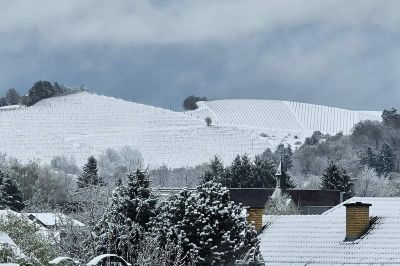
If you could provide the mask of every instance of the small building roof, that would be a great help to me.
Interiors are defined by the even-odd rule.
[[[60,213],[26,213],[27,216],[36,219],[45,226],[54,226],[64,221],[72,221],[74,225],[79,226],[83,226],[85,225],[77,220],[71,218],[64,214]]]
[[[260,250],[266,265],[384,265],[388,263],[394,265],[400,265],[400,198],[352,198],[320,215],[267,216],[267,226],[260,235]],[[359,202],[373,204],[370,208],[370,215],[377,218],[365,235],[352,242],[345,242],[346,226],[346,208],[344,204]]]
[[[5,245],[9,246],[12,250],[15,256],[19,257],[20,258],[24,258],[26,257],[22,251],[19,246],[17,246],[13,240],[12,240],[8,234],[4,232],[0,232],[0,243],[1,245]]]

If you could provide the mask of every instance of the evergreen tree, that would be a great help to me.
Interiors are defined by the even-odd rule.
[[[343,195],[345,200],[353,196],[353,182],[352,178],[348,175],[344,169],[339,167],[334,163],[331,161],[327,168],[326,168],[324,173],[322,177],[322,186],[321,188],[325,190],[337,190],[343,192]]]
[[[258,249],[258,241],[256,232],[253,226],[249,225],[242,213],[243,209],[240,205],[236,205],[230,200],[229,191],[219,183],[208,182],[197,187],[197,193],[191,194],[184,190],[178,195],[171,197],[162,208],[159,215],[152,222],[153,233],[161,239],[172,241],[176,244],[181,246],[185,256],[187,263],[194,261],[196,265],[233,265],[234,261],[242,256],[248,251],[253,248]]]
[[[229,183],[224,185],[226,185],[229,187],[249,187],[249,183],[251,183],[250,179],[252,178],[252,166],[250,158],[246,155],[241,156],[241,158],[238,154],[233,161],[231,166],[228,171],[228,179]]]
[[[283,172],[284,184],[283,183],[284,188],[283,189],[295,188],[296,186],[295,184],[288,173],[284,171]]]
[[[90,156],[87,161],[87,162],[82,169],[83,173],[78,177],[78,179],[77,183],[79,188],[82,188],[87,187],[91,185],[104,185],[104,182],[101,177],[99,177],[98,173],[97,162],[94,156]]]
[[[286,148],[282,143],[278,145],[276,150],[275,152],[275,156],[277,159],[276,163],[277,162],[278,163],[281,158],[282,161],[282,165],[283,169],[281,169],[285,172],[290,171],[290,170],[293,166],[293,152],[291,147],[289,144]]]
[[[366,151],[362,156],[361,154],[360,164],[368,167],[372,169],[376,169],[377,165],[377,156],[373,151],[371,147],[368,147]]]
[[[22,194],[14,180],[12,180],[9,174],[0,169],[0,207],[3,208],[9,208],[15,211],[21,211],[25,206],[23,202]]]
[[[257,156],[256,155],[254,162],[252,173],[253,178],[252,179],[252,183],[250,187],[256,187],[271,188],[275,187],[275,175],[274,177],[275,171],[274,162],[268,159],[269,158],[262,159],[261,157]]]
[[[121,256],[129,262],[133,262],[135,260],[137,251],[139,248],[140,242],[143,238],[144,234],[144,229],[127,216],[125,204],[125,187],[118,187],[113,192],[111,203],[109,208],[95,228],[96,235],[95,240],[95,245],[96,253],[101,254],[115,254]]]
[[[377,161],[376,170],[379,175],[386,175],[391,172],[394,172],[395,170],[396,154],[395,156],[393,149],[386,143],[382,145],[380,149],[377,157]]]
[[[290,171],[293,167],[293,151],[290,144],[289,143],[285,150],[285,153],[283,159],[285,171]]]
[[[203,176],[203,180],[204,182],[213,181],[218,181],[224,178],[225,172],[225,170],[222,162],[218,156],[215,156],[210,162],[210,169],[205,172]]]
[[[119,255],[131,262],[135,261],[138,249],[140,248],[140,243],[148,227],[148,223],[152,217],[156,215],[155,209],[157,200],[152,194],[150,186],[150,180],[147,173],[138,169],[135,173],[128,174],[128,181],[126,186],[119,186],[114,190],[112,200],[107,212],[106,212],[96,228],[97,235],[96,240],[97,253],[111,253]]]

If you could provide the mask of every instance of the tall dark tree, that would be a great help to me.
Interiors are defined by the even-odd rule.
[[[15,181],[11,179],[10,175],[4,171],[0,169],[0,206],[3,208],[9,208],[15,211],[21,211],[25,206],[23,200],[22,194],[17,185]]]
[[[77,183],[79,188],[83,188],[92,185],[102,185],[105,183],[102,179],[98,174],[97,162],[93,155],[88,158],[88,159],[87,163],[82,167],[83,172],[78,178],[78,179]]]
[[[151,218],[156,215],[156,210],[157,198],[153,196],[150,186],[150,179],[147,173],[138,169],[136,172],[128,175],[128,181],[126,186],[117,187],[113,193],[113,197],[108,210],[104,215],[102,219],[96,227],[97,236],[96,239],[96,245],[98,253],[113,253],[122,256],[130,262],[134,262],[137,254],[136,253],[140,246],[140,241],[143,239],[145,231],[148,230],[148,224]]]
[[[228,178],[227,182],[228,181],[226,185],[229,187],[249,187],[249,183],[251,183],[250,179],[252,178],[252,166],[250,158],[246,155],[237,155],[233,161],[227,173]]]
[[[343,196],[345,200],[353,196],[353,181],[352,179],[343,168],[340,167],[331,161],[327,168],[326,168],[324,173],[322,177],[322,183],[321,188],[325,190],[337,190],[341,192],[343,192]]]
[[[361,155],[360,162],[360,164],[368,167],[374,169],[376,169],[377,165],[377,156],[374,152],[371,147],[368,147],[365,153]]]
[[[219,183],[207,182],[197,187],[197,193],[191,194],[185,190],[177,195],[171,197],[163,205],[159,215],[152,222],[152,231],[156,237],[161,239],[160,243],[168,240],[181,247],[183,251],[185,259],[188,264],[194,261],[195,265],[234,265],[235,260],[240,258],[248,251],[252,248],[258,250],[259,243],[257,237],[254,227],[247,222],[246,217],[242,215],[243,209],[240,205],[236,205],[230,200],[229,191]]]
[[[275,186],[275,177],[274,175],[276,171],[275,166],[273,161],[267,158],[261,158],[260,156],[256,156],[254,162],[252,173],[253,178],[252,179],[253,183],[251,187],[270,188],[276,187]]]
[[[222,162],[218,156],[215,156],[210,162],[210,169],[204,172],[203,179],[204,182],[213,181],[217,181],[217,182],[224,178],[225,172],[225,170]]]
[[[289,144],[286,148],[285,145],[281,143],[281,144],[278,145],[275,152],[275,156],[277,159],[277,163],[281,158],[282,162],[282,165],[283,169],[281,169],[285,172],[290,171],[290,170],[293,166],[293,152],[291,147]]]
[[[385,175],[396,170],[395,169],[396,156],[393,150],[388,144],[384,143],[381,147],[380,149],[377,157],[377,161],[376,170],[379,175]]]

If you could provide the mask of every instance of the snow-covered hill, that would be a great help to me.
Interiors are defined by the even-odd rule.
[[[381,112],[369,111],[355,111],[318,105],[284,101],[270,100],[214,100],[216,101],[198,102],[199,109],[187,113],[190,115],[199,118],[211,117],[214,123],[221,126],[225,125],[256,129],[269,130],[294,131],[309,132],[320,131],[323,133],[335,134],[341,131],[345,134],[349,134],[356,123],[362,120],[381,120]]]
[[[348,133],[353,123],[365,118],[377,118],[379,113],[365,113],[311,105],[276,101],[215,101],[202,103],[201,109],[191,112],[181,113],[113,98],[84,93],[70,95],[43,100],[31,107],[10,108],[0,109],[0,151],[24,161],[38,158],[44,162],[49,162],[52,157],[59,155],[73,156],[81,165],[90,154],[97,155],[108,147],[117,148],[128,145],[142,153],[146,165],[153,166],[164,164],[173,167],[196,165],[207,161],[217,153],[228,164],[236,154],[246,153],[252,156],[261,153],[268,147],[273,148],[281,142],[296,145],[315,130],[332,133],[341,130]],[[211,116],[215,125],[208,127],[204,121],[204,116]],[[324,117],[325,122],[318,117]]]

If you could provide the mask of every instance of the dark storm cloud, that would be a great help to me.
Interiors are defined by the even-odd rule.
[[[0,90],[15,87],[25,92],[35,80],[42,79],[77,85],[83,84],[100,93],[178,109],[183,98],[191,93],[212,98],[257,98],[294,100],[357,109],[380,109],[397,105],[400,98],[400,49],[398,45],[400,38],[400,2],[396,1],[237,1],[233,0],[219,1],[66,1],[0,1]]]

